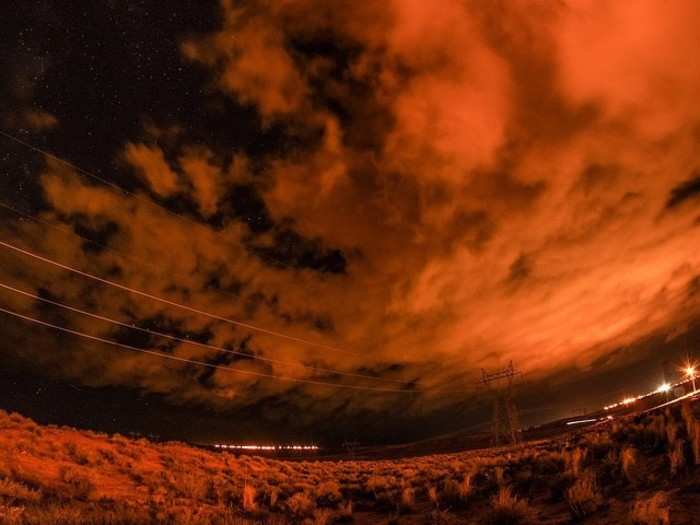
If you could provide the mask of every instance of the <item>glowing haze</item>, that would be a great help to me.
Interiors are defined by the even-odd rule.
[[[700,258],[699,198],[700,84],[700,4],[694,0],[616,2],[320,1],[222,2],[216,30],[185,34],[176,42],[184,65],[207,76],[203,100],[227,100],[255,112],[260,134],[276,130],[279,140],[262,153],[207,142],[191,135],[187,123],[160,122],[145,113],[141,133],[125,138],[113,154],[115,181],[130,180],[133,194],[120,194],[47,157],[36,169],[44,204],[36,216],[60,228],[3,218],[3,238],[80,269],[220,315],[352,352],[335,352],[247,330],[125,293],[2,251],[1,281],[121,320],[191,335],[206,343],[312,365],[410,383],[415,389],[471,388],[479,368],[514,362],[534,378],[549,378],[571,367],[587,373],[595,362],[650,336],[680,333],[699,313],[697,295]],[[313,418],[337,411],[390,410],[397,396],[305,385],[177,364],[63,338],[57,352],[55,334],[3,319],[3,330],[38,362],[89,384],[123,385],[224,409],[280,399]],[[204,348],[151,338],[138,344],[176,355],[258,372],[371,386],[388,386],[378,381],[348,378],[222,354]],[[95,335],[129,341],[126,330],[53,310],[3,291],[3,306]],[[14,130],[27,120],[60,132],[63,118],[18,107],[4,122]],[[109,250],[87,245],[78,233],[97,232]],[[431,404],[451,401],[428,392],[419,396]],[[625,362],[644,357],[627,352]],[[251,205],[259,214],[240,212]],[[242,125],[231,115],[229,127]]]

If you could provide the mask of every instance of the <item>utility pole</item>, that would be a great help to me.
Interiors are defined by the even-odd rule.
[[[492,445],[497,446],[503,442],[515,444],[521,440],[518,414],[513,393],[513,377],[521,372],[515,369],[511,360],[508,367],[490,372],[482,369],[481,383],[490,391],[493,397]]]

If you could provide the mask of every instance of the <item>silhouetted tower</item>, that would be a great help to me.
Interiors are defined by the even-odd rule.
[[[514,368],[512,360],[506,368],[491,372],[482,369],[482,383],[493,395],[492,445],[496,446],[505,443],[514,444],[520,442],[520,430],[517,409],[514,399],[513,390],[513,377],[520,373]]]

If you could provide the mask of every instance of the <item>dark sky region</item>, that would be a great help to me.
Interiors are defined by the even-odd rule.
[[[0,7],[0,241],[69,267],[212,315],[184,309],[96,281],[0,245],[0,309],[133,348],[95,341],[0,312],[0,405],[46,422],[203,441],[252,439],[399,442],[476,425],[488,419],[488,407],[477,385],[481,368],[494,369],[513,361],[521,371],[519,400],[526,423],[567,415],[656,387],[699,344],[700,222],[700,61],[700,4],[693,0],[664,2],[403,0],[350,2],[345,0],[122,2],[28,2]],[[57,303],[117,321],[121,326],[60,307]]]

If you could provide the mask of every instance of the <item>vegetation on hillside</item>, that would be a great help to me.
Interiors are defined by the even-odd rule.
[[[0,524],[122,524],[223,525],[303,523],[318,525],[337,523],[467,523],[501,525],[578,522],[654,525],[692,523],[700,513],[700,424],[696,406],[686,403],[680,407],[603,424],[556,439],[526,444],[517,447],[377,461],[287,461],[206,451],[179,443],[155,443],[53,426],[41,426],[19,415],[0,412]]]

